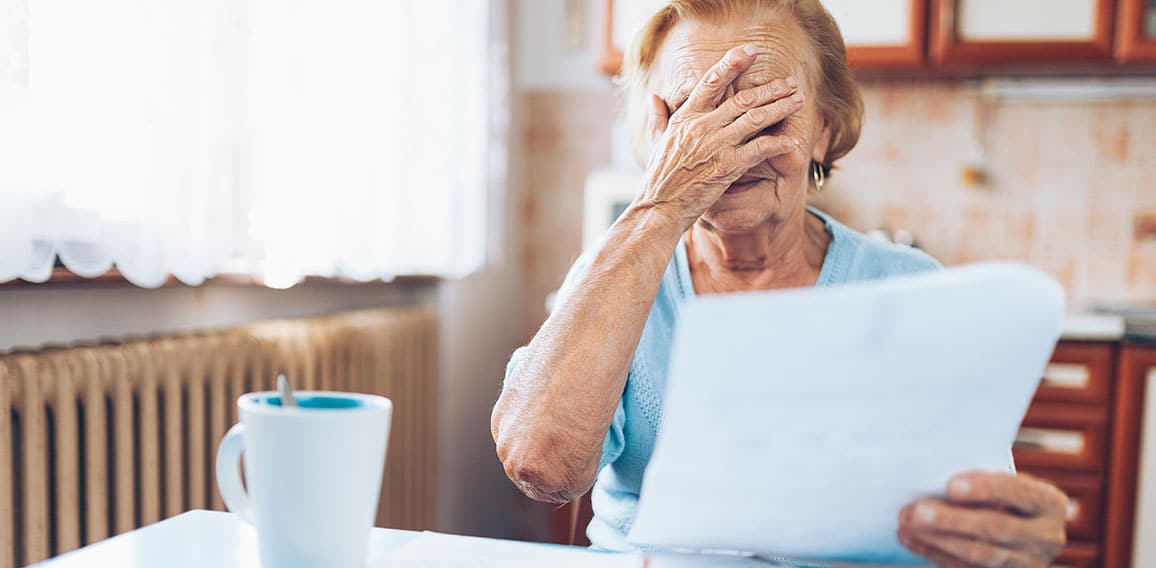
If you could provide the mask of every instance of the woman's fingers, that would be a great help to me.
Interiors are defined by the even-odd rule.
[[[803,108],[805,100],[801,93],[794,93],[788,97],[780,99],[766,105],[750,109],[722,131],[725,139],[733,143],[739,143],[780,122]]]
[[[1069,499],[1056,487],[1046,482],[1024,474],[1014,475],[1005,473],[971,472],[956,476],[949,482],[947,494],[949,501],[967,506],[1000,506],[1010,508],[1022,514],[1032,516],[1066,514]]]
[[[788,77],[784,79],[776,79],[768,83],[739,91],[722,103],[714,112],[721,124],[729,124],[753,109],[764,106],[794,94],[798,91],[798,81],[793,77]]]
[[[728,86],[743,72],[749,68],[758,52],[755,46],[749,44],[730,49],[723,58],[708,70],[696,85],[686,102],[679,110],[685,109],[692,113],[707,113],[716,109],[723,97]]]
[[[983,541],[947,534],[925,533],[900,533],[900,542],[913,552],[930,560],[941,566],[979,567],[988,568],[1043,568],[1047,565],[1035,557],[1018,550]]]
[[[918,532],[932,532],[947,533],[1016,547],[1043,540],[1047,537],[1049,526],[1035,519],[1019,517],[999,510],[958,507],[929,500],[925,500],[905,508],[900,515],[900,526]]]
[[[762,135],[755,138],[737,148],[735,156],[735,171],[746,171],[765,160],[792,152],[799,147],[800,142],[796,138],[784,136]]]
[[[666,129],[669,121],[669,112],[666,104],[659,95],[651,94],[649,102],[648,121],[648,130],[652,144],[659,138]]]

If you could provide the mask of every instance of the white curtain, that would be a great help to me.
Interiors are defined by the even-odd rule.
[[[485,202],[499,119],[505,51],[491,25],[490,0],[0,0],[0,156],[0,279],[45,280],[56,258],[78,275],[100,275],[113,265],[139,286],[158,286],[170,274],[193,286],[220,272],[253,274],[272,287],[288,287],[306,275],[339,276],[362,280],[387,279],[400,274],[462,275],[483,262]]]

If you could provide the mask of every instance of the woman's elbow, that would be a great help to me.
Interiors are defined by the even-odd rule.
[[[528,448],[519,447],[520,443],[505,446],[498,444],[498,454],[507,476],[526,496],[538,501],[553,503],[567,503],[583,495],[593,484],[594,476],[585,474],[582,469],[561,463],[557,455],[552,453],[547,449],[535,449],[531,443]]]
[[[554,503],[565,503],[580,497],[593,485],[596,466],[578,462],[584,461],[565,449],[575,447],[552,435],[503,423],[499,404],[494,410],[491,424],[497,455],[509,479],[527,496],[538,501]]]

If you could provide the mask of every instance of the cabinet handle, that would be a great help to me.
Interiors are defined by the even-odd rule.
[[[1078,498],[1073,497],[1069,499],[1066,511],[1066,522],[1071,522],[1077,519],[1080,514],[1080,503]]]
[[[1046,429],[1040,428],[1024,428],[1020,429],[1012,447],[1023,450],[1072,455],[1079,455],[1084,451],[1086,444],[1085,437],[1081,432],[1075,431]]]
[[[1068,389],[1082,389],[1087,387],[1091,380],[1091,371],[1086,365],[1058,363],[1050,363],[1045,370],[1043,380],[1045,386]]]

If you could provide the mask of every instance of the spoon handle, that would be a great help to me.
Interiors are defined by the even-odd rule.
[[[277,384],[278,392],[282,407],[296,407],[298,406],[291,386],[287,378],[283,373],[278,376]]]

